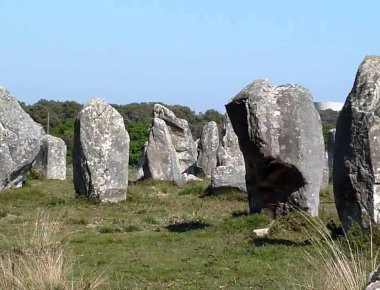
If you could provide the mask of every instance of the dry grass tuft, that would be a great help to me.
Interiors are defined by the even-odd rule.
[[[342,240],[334,240],[325,225],[318,219],[313,218],[304,213],[301,213],[311,227],[305,229],[313,247],[312,250],[305,252],[304,257],[311,267],[307,271],[307,277],[305,285],[296,285],[300,288],[307,289],[348,290],[364,289],[369,272],[374,270],[377,263],[378,250],[374,253],[372,238],[372,226],[370,234],[370,249],[363,249],[357,246],[353,246],[346,234]]]
[[[72,273],[70,261],[70,257],[66,249],[66,244],[62,242],[63,238],[61,225],[59,216],[56,220],[51,219],[48,214],[41,211],[37,214],[34,226],[33,232],[31,236],[25,233],[20,234],[18,245],[11,250],[0,253],[0,289],[30,290],[45,289],[95,289],[102,285],[106,282],[101,276],[97,277],[90,282],[81,281],[70,281],[69,277]]]

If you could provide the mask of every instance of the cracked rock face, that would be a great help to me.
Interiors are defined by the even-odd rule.
[[[144,178],[150,178],[158,180],[164,180],[173,181],[179,184],[183,183],[190,179],[189,175],[193,174],[197,156],[196,145],[192,137],[187,121],[176,117],[172,111],[159,104],[155,104],[153,111],[153,120],[148,135],[148,143],[144,150],[141,160]],[[141,177],[141,169],[139,174]]]
[[[180,163],[174,146],[171,139],[169,129],[164,120],[158,118],[154,118],[149,132],[148,139],[148,143],[145,154],[145,162],[143,166],[144,174],[145,178],[151,178],[155,180],[164,180],[173,181],[178,184],[183,183],[183,180],[181,172]]]
[[[27,173],[31,168],[39,152],[44,134],[42,126],[34,122],[30,116],[23,110],[17,100],[5,89],[0,86],[0,174],[0,190],[13,187],[20,187]]]
[[[334,151],[333,170],[334,192],[336,206],[342,225],[346,230],[353,222],[364,227],[369,219],[376,223],[380,223],[380,101],[380,56],[367,56],[359,67],[353,87],[338,118],[337,122]]]
[[[98,197],[102,201],[117,202],[125,199],[128,185],[129,138],[129,135],[125,128],[122,116],[112,107],[101,100],[96,98],[90,100],[83,108],[78,115],[75,122],[73,157],[74,181],[75,192],[80,195],[85,195],[89,197]]]
[[[217,167],[212,170],[211,179],[211,187],[213,191],[219,188],[231,188],[229,187],[237,188],[243,191],[246,191],[245,168],[244,158],[239,146],[238,139],[234,131],[228,115],[225,114],[223,122],[223,137],[217,151]]]
[[[180,168],[181,173],[193,174],[195,165],[197,160],[197,149],[190,130],[188,123],[185,119],[177,118],[173,112],[167,108],[159,104],[155,104],[153,111],[153,117],[163,120],[168,128],[169,133],[171,140],[171,142],[174,147],[178,157]]]
[[[250,212],[259,212],[263,210],[269,210],[274,214],[288,211],[294,207],[307,211],[314,216],[318,215],[319,195],[325,159],[321,123],[319,115],[313,104],[311,94],[304,88],[297,85],[289,85],[273,86],[266,80],[258,80],[251,83],[235,96],[230,103],[225,106],[237,137],[245,160],[246,174],[246,182],[250,208]]]
[[[38,169],[42,171],[46,179],[51,179],[66,180],[66,156],[67,150],[65,142],[60,138],[55,137],[50,135],[46,135],[43,139],[42,146],[39,154],[34,165]]]
[[[199,153],[197,162],[197,166],[202,172],[205,176],[210,177],[212,169],[217,166],[217,150],[219,146],[219,136],[218,127],[216,122],[212,121],[207,124],[203,128],[201,137],[198,145]]]

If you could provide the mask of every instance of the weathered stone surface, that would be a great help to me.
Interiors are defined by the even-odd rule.
[[[167,108],[159,104],[154,104],[153,114],[154,118],[158,118],[164,121],[168,128],[171,139],[171,142],[174,147],[178,157],[180,168],[181,173],[185,172],[189,174],[193,174],[195,165],[197,160],[197,151],[195,143],[192,136],[191,131],[186,120],[176,117],[174,113]]]
[[[334,148],[335,141],[336,129],[332,129],[328,131],[327,143],[328,161],[328,166],[331,170],[333,168],[333,164]]]
[[[225,113],[223,125],[223,137],[217,152],[217,165],[219,166],[212,170],[211,179],[211,188],[214,192],[216,189],[234,187],[246,192],[245,169],[244,157],[239,147],[238,138],[233,129],[227,114]]]
[[[125,199],[128,182],[129,140],[128,132],[125,129],[123,118],[115,109],[101,100],[96,98],[90,100],[79,113],[75,122],[73,157],[74,181],[75,191],[80,194],[99,197],[101,201],[117,202]]]
[[[66,154],[67,150],[65,142],[60,138],[55,137],[50,135],[46,135],[43,139],[42,146],[37,158],[33,166],[40,170],[43,174],[46,179],[51,179],[66,180]]]
[[[379,290],[380,288],[380,265],[378,265],[374,271],[370,273],[367,283],[365,287],[365,290]]]
[[[204,126],[198,147],[199,153],[198,155],[197,166],[202,172],[205,176],[209,177],[213,168],[217,167],[217,150],[219,146],[219,136],[218,127],[215,121],[211,121]]]
[[[333,171],[334,195],[337,209],[342,225],[346,230],[353,222],[364,227],[368,218],[376,223],[380,223],[380,101],[380,56],[367,56],[359,67],[353,87],[337,120],[336,135],[334,150]]]
[[[193,139],[187,121],[176,117],[172,111],[159,104],[155,104],[153,111],[153,119],[152,124],[149,130],[148,143],[145,152],[141,158],[142,169],[138,173],[140,177],[143,171],[144,178],[151,178],[157,180],[164,180],[173,181],[180,184],[190,180],[195,180],[193,176],[197,153],[196,144]]]
[[[12,187],[20,187],[27,173],[31,168],[40,150],[44,134],[45,134],[41,126],[33,121],[31,117],[23,110],[17,100],[5,89],[0,86],[0,174],[0,190]]]
[[[245,178],[244,172],[238,168],[231,166],[218,166],[212,170],[211,181],[211,190],[214,191],[225,188],[236,188],[242,191],[246,191]]]
[[[148,138],[148,144],[146,148],[146,153],[145,162],[143,166],[144,174],[145,178],[151,178],[157,180],[164,180],[173,181],[177,183],[183,183],[184,181],[181,173],[181,169],[179,160],[170,135],[169,129],[164,120],[155,117],[150,128]]]
[[[324,164],[324,149],[320,117],[312,102],[312,97],[306,89],[297,85],[272,86],[267,80],[258,80],[251,83],[235,96],[226,108],[235,132],[239,140],[239,144],[244,156],[246,168],[246,182],[250,208],[250,212],[259,212],[263,209],[270,209],[274,215],[280,212],[286,212],[295,207],[309,212],[314,216],[318,215],[319,195]]]

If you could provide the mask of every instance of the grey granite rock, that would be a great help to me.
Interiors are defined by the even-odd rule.
[[[324,149],[320,117],[312,102],[312,97],[306,89],[297,85],[289,85],[273,86],[266,80],[258,80],[251,83],[235,96],[226,108],[235,132],[239,140],[239,144],[244,156],[246,168],[246,181],[250,210],[252,212],[259,212],[263,210],[269,210],[275,215],[282,212],[286,212],[295,207],[307,211],[314,216],[318,215],[319,195],[324,164]]]
[[[333,164],[334,148],[335,141],[336,129],[332,129],[328,131],[327,143],[328,161],[328,166],[331,170],[333,168]]]
[[[212,170],[211,179],[211,187],[212,191],[224,188],[237,188],[243,191],[246,191],[245,168],[244,157],[239,147],[238,138],[235,133],[227,114],[225,113],[223,125],[223,137],[217,151],[217,165],[219,166]]]
[[[164,121],[168,128],[171,139],[171,142],[174,147],[178,157],[180,168],[181,173],[194,174],[195,165],[197,160],[197,148],[192,136],[191,131],[186,120],[176,117],[174,113],[167,108],[159,104],[155,104],[153,111],[153,117],[158,118]]]
[[[342,225],[346,230],[353,222],[364,227],[370,218],[374,223],[380,223],[380,100],[380,56],[367,56],[361,64],[358,70],[353,87],[337,120],[336,135],[334,150],[333,171],[334,195],[337,209]]]
[[[380,290],[380,265],[378,265],[373,272],[371,272],[367,281],[365,288],[365,290]]]
[[[82,195],[98,197],[102,201],[117,202],[125,199],[128,185],[129,138],[128,133],[125,128],[122,116],[113,108],[102,100],[94,98],[90,100],[79,113],[75,122],[73,157],[74,181],[74,186],[77,194]]]
[[[217,166],[217,150],[219,146],[219,136],[218,127],[215,121],[211,121],[204,126],[198,147],[199,152],[198,157],[197,164],[197,168],[199,168],[205,176],[210,177],[212,169]]]
[[[155,180],[164,180],[173,181],[179,184],[184,182],[182,175],[180,164],[175,148],[173,144],[169,129],[164,120],[155,117],[150,128],[148,138],[148,144],[146,148],[146,154],[145,161],[143,168],[145,178],[151,178]]]
[[[212,170],[211,181],[211,190],[214,192],[226,188],[236,188],[242,191],[246,191],[245,178],[244,172],[238,168],[231,166],[218,166]]]
[[[23,110],[17,100],[5,89],[0,86],[0,174],[0,190],[13,187],[21,187],[27,173],[31,168],[40,150],[44,133],[42,126],[34,122],[30,116]]]
[[[33,166],[42,172],[44,177],[47,179],[51,179],[66,180],[66,156],[67,150],[65,142],[60,138],[55,137],[50,135],[46,135],[43,139],[42,146],[38,156]]]

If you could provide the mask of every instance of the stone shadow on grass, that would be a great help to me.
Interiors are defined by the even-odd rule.
[[[267,246],[271,245],[278,246],[282,245],[283,246],[304,246],[311,245],[311,243],[309,240],[299,241],[294,241],[286,239],[281,239],[265,237],[258,237],[251,240],[250,244],[260,247],[263,246]]]
[[[178,223],[174,223],[166,226],[165,228],[169,231],[171,232],[175,232],[179,233],[186,232],[193,230],[203,229],[211,226],[210,225],[210,224],[205,222],[197,221],[186,221],[184,222]]]

